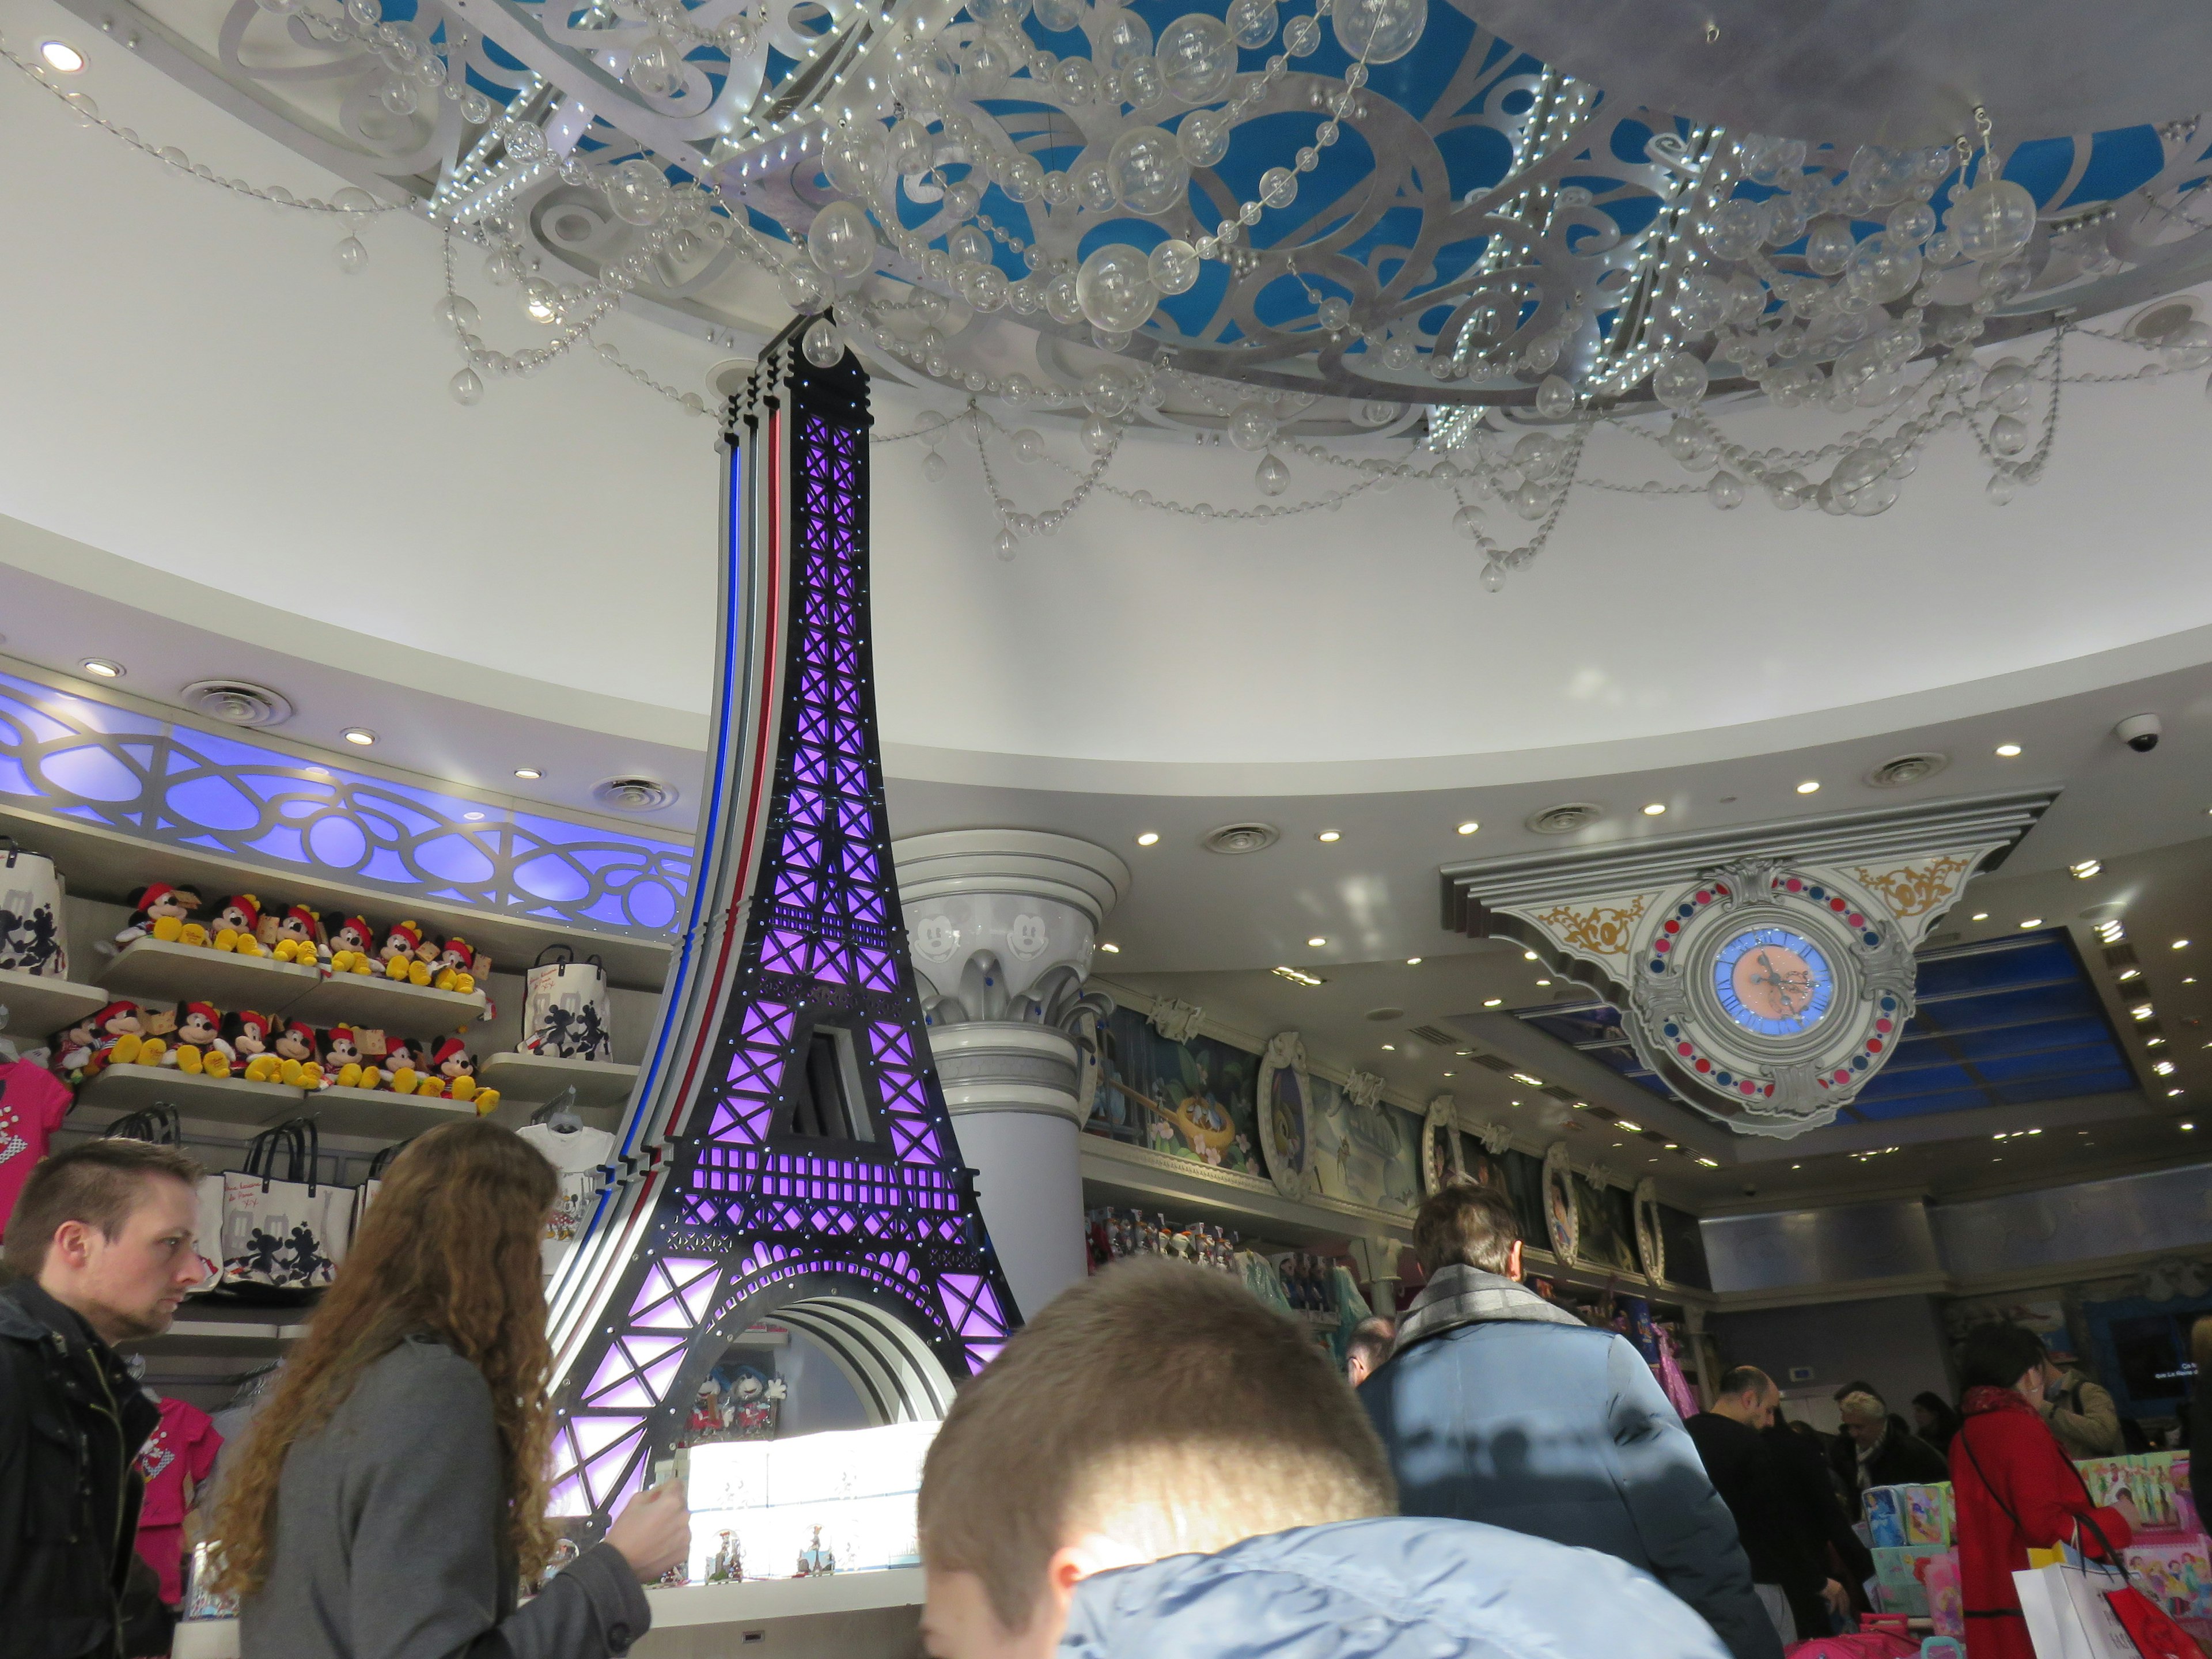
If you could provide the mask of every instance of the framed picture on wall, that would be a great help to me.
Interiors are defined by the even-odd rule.
[[[1554,1141],[1544,1154],[1542,1190],[1547,1237],[1554,1255],[1563,1265],[1572,1265],[1577,1259],[1580,1228],[1571,1170],[1566,1144]]]
[[[1654,1281],[1663,1281],[1665,1271],[1665,1246],[1654,1178],[1647,1176],[1639,1182],[1633,1193],[1634,1231],[1637,1254],[1644,1273]]]
[[[1420,1165],[1424,1195],[1432,1195],[1445,1187],[1468,1179],[1457,1126],[1455,1105],[1451,1093],[1441,1093],[1431,1101],[1423,1125],[1420,1148]]]
[[[1304,1198],[1314,1186],[1310,1126],[1313,1091],[1302,1040],[1296,1031],[1285,1031],[1273,1036],[1261,1057],[1256,1083],[1258,1129],[1268,1173],[1280,1194],[1293,1199]]]

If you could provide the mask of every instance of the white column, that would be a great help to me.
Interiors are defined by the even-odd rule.
[[[964,1161],[976,1171],[978,1201],[1011,1287],[1025,1317],[1086,1273],[1078,1138],[1096,1078],[1068,1030],[1097,1005],[1084,994],[1100,922],[1129,886],[1129,867],[1111,851],[1074,838],[1030,830],[959,830],[896,840],[892,848],[912,957],[939,1076]]]

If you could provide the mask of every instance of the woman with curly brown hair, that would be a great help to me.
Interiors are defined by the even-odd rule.
[[[651,1621],[641,1588],[685,1559],[690,1528],[682,1492],[673,1482],[632,1499],[601,1543],[571,1563],[520,1610],[517,1584],[544,1571],[556,1540],[544,1513],[552,1425],[539,1241],[558,1186],[552,1166],[515,1134],[480,1119],[438,1127],[396,1159],[297,1353],[226,1480],[215,1534],[224,1553],[221,1587],[240,1595],[243,1659],[599,1659],[623,1653]]]

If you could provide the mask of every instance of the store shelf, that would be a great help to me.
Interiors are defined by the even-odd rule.
[[[320,1027],[347,1024],[418,1036],[454,1033],[483,1018],[487,1000],[482,990],[463,994],[387,979],[378,974],[357,975],[348,973],[322,977],[285,1011],[291,1017]]]
[[[0,1004],[7,1012],[5,1030],[22,1047],[32,1047],[102,1007],[113,998],[101,987],[29,975],[15,969],[0,969]]]
[[[181,1118],[260,1127],[300,1115],[307,1098],[303,1090],[282,1085],[247,1081],[237,1077],[213,1078],[174,1068],[135,1065],[109,1066],[77,1091],[77,1105],[116,1115],[137,1111],[161,1103],[173,1105]]]
[[[169,1331],[159,1337],[136,1340],[120,1345],[125,1352],[142,1352],[162,1358],[225,1358],[268,1355],[305,1336],[309,1328],[305,1322],[279,1322],[250,1318],[250,1310],[223,1309],[233,1316],[217,1320],[180,1316]]]
[[[641,1068],[634,1065],[580,1060],[567,1060],[506,1051],[487,1056],[479,1066],[478,1082],[500,1091],[502,1099],[494,1115],[500,1121],[526,1121],[531,1110],[552,1099],[570,1085],[576,1089],[576,1105],[584,1112],[616,1113],[627,1105]],[[519,1121],[514,1109],[520,1108]]]
[[[198,946],[143,938],[132,942],[100,969],[97,981],[116,997],[172,1003],[191,1000],[205,1000],[227,1012],[247,1008],[276,1015],[291,1006],[320,976],[319,969]]]
[[[307,1095],[301,1114],[314,1118],[319,1127],[334,1133],[395,1139],[410,1138],[441,1123],[473,1119],[477,1114],[472,1103],[442,1097],[403,1095],[389,1091],[333,1086]]]

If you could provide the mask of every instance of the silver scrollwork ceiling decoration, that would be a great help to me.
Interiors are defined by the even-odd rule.
[[[857,349],[878,375],[957,398],[1002,519],[1001,554],[1080,507],[1132,426],[1179,429],[1255,453],[1260,495],[1281,496],[1294,454],[1364,474],[1325,497],[1226,514],[1271,518],[1418,476],[1457,498],[1454,525],[1488,555],[1491,586],[1541,548],[1571,484],[1705,496],[1726,509],[1760,488],[1778,507],[1879,514],[1932,436],[1962,429],[1982,450],[1996,502],[2040,477],[2056,429],[2058,389],[2065,374],[2062,343],[2087,319],[2212,276],[2212,139],[2194,116],[2090,135],[2045,135],[2036,108],[1973,109],[1951,142],[1883,149],[1740,131],[1606,92],[1512,46],[1484,25],[1498,0],[64,0],[88,18],[130,13],[154,62],[285,133],[302,154],[410,204],[450,232],[444,321],[464,361],[450,387],[463,402],[581,342],[615,305],[738,345],[811,311],[811,354]],[[979,400],[1073,416],[1088,451],[1065,503],[1026,516],[991,473],[987,437],[1019,460],[1043,459],[1037,434],[1002,426]],[[1863,415],[1845,441],[1755,450],[1722,430],[1710,410],[1748,395]],[[1580,476],[1585,438],[1603,420],[1651,440],[1698,482],[1622,485]],[[2212,363],[2212,329],[2176,307],[2159,328],[2100,335],[2171,373]],[[477,265],[549,334],[514,352],[461,289]],[[2047,332],[2039,356],[1983,362],[1978,345]],[[1528,546],[1508,548],[1486,528],[1485,508],[1537,526]],[[1373,436],[1404,440],[1399,460],[1330,448]]]

